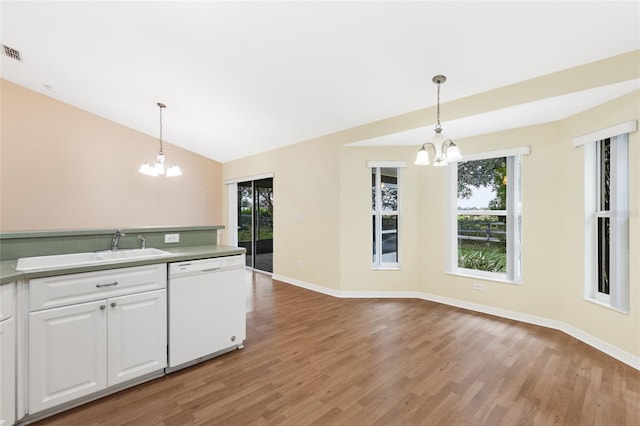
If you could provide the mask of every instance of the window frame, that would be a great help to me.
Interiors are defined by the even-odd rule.
[[[371,221],[375,216],[375,220],[368,229],[374,229],[370,234],[370,253],[373,253],[373,247],[376,253],[371,256],[371,268],[374,270],[397,270],[401,268],[401,253],[400,244],[401,240],[400,236],[401,232],[401,216],[402,168],[406,168],[406,162],[398,161],[368,161],[367,166],[369,173],[369,183],[374,170],[376,172],[375,193],[375,202],[376,208],[370,210],[370,215]],[[382,244],[375,244],[375,242],[382,242],[383,227],[382,216],[396,216],[396,220],[397,262],[384,262],[382,255]],[[379,171],[384,168],[395,168],[397,173],[397,207],[395,211],[388,211],[382,210],[381,172]]]
[[[522,255],[521,251],[522,231],[522,156],[530,154],[530,146],[522,147],[465,155],[463,161],[473,161],[504,157],[507,159],[507,181],[515,184],[507,185],[507,210],[487,210],[470,212],[463,210],[458,210],[458,198],[457,194],[458,174],[457,163],[451,164],[448,176],[447,192],[449,199],[448,206],[447,237],[447,258],[446,273],[520,285],[522,281]],[[507,253],[507,273],[499,273],[458,267],[458,215],[476,215],[484,214],[506,217],[507,239],[506,245]]]
[[[590,167],[594,167],[595,203],[593,209],[594,231],[594,240],[596,253],[594,265],[595,267],[595,280],[592,294],[594,298],[606,304],[610,304],[610,288],[608,292],[600,292],[600,274],[599,269],[602,264],[600,256],[600,250],[606,248],[602,241],[599,228],[599,219],[609,220],[609,228],[611,228],[612,217],[611,202],[611,183],[609,188],[610,196],[608,202],[609,206],[603,206],[603,188],[604,182],[603,169],[605,166],[602,156],[602,143],[608,143],[610,151],[610,166],[615,144],[611,142],[611,137],[606,139],[595,141],[592,146],[586,147],[584,149],[595,149],[595,163]],[[610,270],[611,261],[610,257],[611,247],[611,240],[607,248],[608,273]]]
[[[585,241],[585,272],[584,299],[623,313],[629,313],[630,292],[629,271],[630,266],[629,259],[629,139],[627,133],[591,141],[591,143],[583,143],[584,149]],[[601,292],[599,288],[598,268],[600,261],[599,250],[602,246],[598,230],[598,219],[609,218],[608,273],[609,293]],[[601,207],[602,167],[600,145],[608,139],[610,146],[610,160],[609,209]]]

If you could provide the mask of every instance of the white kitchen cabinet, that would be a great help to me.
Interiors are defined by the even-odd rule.
[[[29,283],[29,301],[30,311],[34,311],[70,305],[85,302],[99,300],[122,295],[138,293],[166,288],[166,264],[150,265],[57,276],[33,279]]]
[[[6,320],[15,316],[15,283],[3,284],[5,285],[0,285],[0,321]]]
[[[149,292],[113,298],[108,300],[108,386],[112,386],[164,368],[167,362],[167,347],[166,290],[158,290]]]
[[[166,264],[162,264],[37,279],[30,281],[29,346],[29,414],[37,413],[154,372],[161,372],[166,366]],[[161,288],[127,295],[127,290],[134,292],[140,289]],[[65,306],[59,306],[69,301],[80,302]]]
[[[107,342],[107,323],[106,302],[102,300],[30,313],[29,321],[29,412],[34,413],[106,388],[107,380],[106,376],[107,358],[106,348]]]
[[[16,330],[15,307],[15,283],[0,285],[0,425],[5,426],[12,425],[16,419]]]

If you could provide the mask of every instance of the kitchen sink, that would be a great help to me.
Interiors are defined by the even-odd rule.
[[[30,257],[22,258],[18,259],[16,270],[19,271],[28,271],[44,269],[51,269],[99,263],[101,260],[97,253],[89,252],[84,253],[74,253],[70,254]]]
[[[123,260],[163,256],[171,254],[165,251],[153,248],[146,248],[144,249],[130,249],[111,251],[112,250],[105,251],[101,251],[96,253],[101,259],[106,260]]]
[[[23,272],[52,269],[58,269],[102,264],[130,260],[139,260],[156,257],[170,255],[170,253],[165,251],[153,248],[147,248],[143,249],[128,249],[124,250],[75,253],[60,255],[43,256],[20,258],[17,263],[16,270]]]

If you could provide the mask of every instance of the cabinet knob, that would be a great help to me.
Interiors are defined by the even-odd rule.
[[[100,308],[100,310],[105,310],[106,306],[105,305],[101,305]]]
[[[112,302],[110,306],[113,308],[116,307],[117,303],[116,305],[116,302]]]
[[[235,342],[236,338],[236,336],[231,336],[231,342]]]

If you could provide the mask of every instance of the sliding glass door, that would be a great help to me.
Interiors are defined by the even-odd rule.
[[[238,246],[243,247],[247,250],[246,261],[247,266],[262,271],[273,272],[273,178],[262,179],[242,182],[237,183],[237,214],[238,231],[237,238]]]
[[[246,266],[253,267],[253,184],[252,180],[247,182],[239,182],[237,185],[238,215],[237,219],[238,227],[238,231],[237,238],[238,246],[246,249]]]

